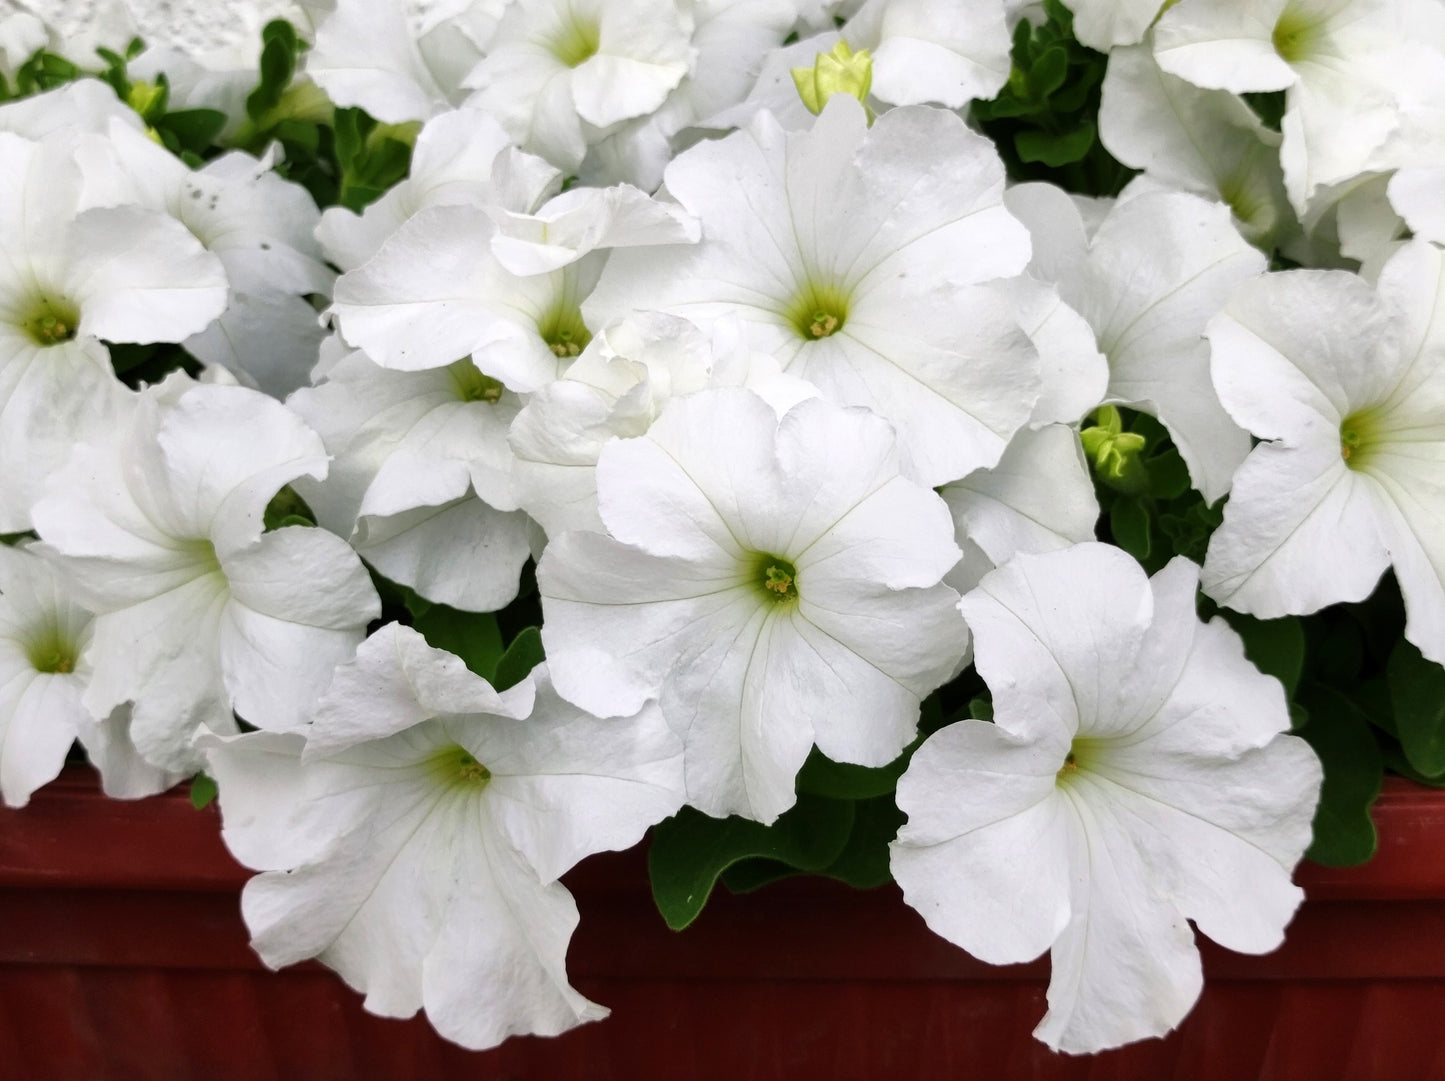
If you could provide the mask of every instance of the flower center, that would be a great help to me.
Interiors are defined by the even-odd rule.
[[[1288,63],[1295,64],[1307,59],[1316,52],[1320,37],[1321,25],[1293,3],[1288,3],[1284,9],[1274,27],[1271,40],[1277,54]]]
[[[79,321],[79,312],[73,305],[61,299],[41,297],[34,305],[29,315],[22,323],[23,328],[33,341],[42,346],[56,345],[74,339],[76,335]]]
[[[806,340],[819,340],[833,335],[846,324],[849,310],[848,296],[842,288],[832,285],[809,282],[799,292],[785,310],[784,315],[802,338]]]
[[[574,304],[559,304],[544,315],[538,322],[538,332],[553,354],[559,358],[565,359],[577,357],[591,340],[591,335],[582,319],[580,308]]]
[[[1090,769],[1091,763],[1097,763],[1097,741],[1091,741],[1086,738],[1075,738],[1056,774],[1057,784],[1063,786],[1071,784]]]
[[[52,625],[46,627],[27,643],[27,656],[36,672],[50,674],[67,674],[74,671],[78,652],[74,644],[62,636],[58,627]]]
[[[797,570],[791,562],[767,553],[758,553],[755,558],[752,579],[759,585],[761,596],[774,603],[785,603],[794,602],[798,599]]]
[[[492,777],[490,771],[467,750],[456,744],[443,749],[432,756],[428,763],[434,775],[449,788],[463,786],[479,789],[485,787]]]
[[[451,364],[447,370],[459,400],[466,402],[474,402],[478,401],[493,404],[499,401],[505,388],[501,382],[481,373],[471,361],[464,359]]]
[[[600,28],[596,20],[583,20],[573,14],[565,23],[557,35],[550,43],[550,49],[554,56],[569,68],[576,68],[597,53],[600,45]]]
[[[1350,414],[1342,421],[1340,429],[1340,450],[1341,458],[1350,469],[1360,471],[1366,467],[1379,441],[1376,420],[1368,410]]]

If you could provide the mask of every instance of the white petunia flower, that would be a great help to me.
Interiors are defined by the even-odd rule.
[[[83,148],[83,160],[100,167],[92,171],[121,174],[103,196],[92,179],[89,200],[102,205],[134,203],[165,212],[185,226],[223,264],[231,290],[229,306],[213,324],[182,343],[187,351],[206,364],[220,366],[276,398],[306,384],[325,333],[307,294],[329,296],[335,276],[322,260],[322,252],[313,234],[321,216],[309,192],[273,173],[274,160],[232,151],[195,170],[135,129],[112,120],[105,143],[92,141]]]
[[[1147,42],[1140,46],[1117,49],[1110,54],[1099,112],[1099,138],[1112,155],[1124,164],[1144,170],[1146,176],[1166,189],[1189,192],[1228,204],[1243,235],[1263,250],[1273,250],[1282,232],[1296,223],[1285,192],[1278,154],[1280,135],[1267,129],[1244,101],[1227,91],[1205,90],[1160,69]]]
[[[465,80],[477,90],[468,103],[495,115],[522,148],[569,172],[580,166],[589,145],[602,139],[613,125],[656,111],[690,71],[697,54],[689,42],[694,25],[687,5],[662,0],[508,0],[486,54]]]
[[[1163,70],[1202,87],[1239,92],[1287,91],[1281,157],[1287,191],[1296,211],[1303,216],[1317,187],[1342,182],[1365,170],[1400,123],[1400,96],[1412,93],[1411,82],[1423,79],[1422,89],[1428,87],[1438,67],[1422,65],[1413,55],[1409,5],[1402,0],[1182,0],[1162,15],[1154,32],[1155,56]]]
[[[248,882],[241,905],[257,953],[273,968],[316,956],[364,994],[368,1011],[404,1018],[423,1008],[438,1033],[469,1048],[490,1048],[513,1033],[555,1034],[608,1013],[569,987],[564,952],[578,921],[576,906],[556,878],[589,853],[632,846],[649,826],[675,812],[681,803],[680,747],[653,704],[632,718],[599,722],[556,697],[543,666],[522,684],[499,693],[450,654],[431,648],[410,628],[390,624],[360,646],[356,660],[341,667],[306,736],[268,733],[208,741],[209,767],[219,782],[225,841],[240,861],[265,873]]]
[[[398,0],[336,0],[331,10],[322,16],[316,28],[315,43],[306,56],[306,72],[336,105],[358,106],[383,123],[397,123],[427,119],[461,103],[466,96],[462,82],[491,40],[503,0],[479,0],[436,4],[414,29]]]
[[[1193,484],[1211,503],[1228,491],[1232,473],[1249,451],[1249,436],[1226,415],[1210,384],[1208,347],[1201,336],[1206,322],[1221,309],[1234,287],[1264,271],[1266,257],[1247,243],[1233,227],[1228,207],[1184,193],[1149,194],[1116,203],[1090,239],[1073,200],[1050,185],[1026,184],[1010,189],[1006,197],[1010,209],[1030,227],[1035,245],[1032,273],[1055,283],[1063,300],[1083,316],[1093,329],[1110,371],[1106,401],[1135,407],[1156,416],[1169,431],[1189,469]]]
[[[300,389],[287,402],[322,438],[333,461],[325,480],[298,480],[295,486],[316,514],[320,525],[347,539],[364,559],[386,575],[430,600],[468,611],[494,611],[517,595],[520,571],[530,552],[526,515],[519,513],[512,489],[513,456],[507,442],[507,432],[521,405],[516,396],[464,359],[442,368],[418,372],[388,371],[357,352],[338,360],[319,387]]]
[[[936,104],[959,109],[972,100],[994,98],[1007,82],[1011,68],[1010,37],[1002,5],[996,0],[867,0],[841,30],[841,35],[854,50],[869,49],[873,58],[871,90],[876,98],[891,105]]]
[[[1377,290],[1348,272],[1299,270],[1270,275],[1236,296],[1208,329],[1215,383],[1229,413],[1262,439],[1238,472],[1223,524],[1211,538],[1203,576],[1205,590],[1220,602],[1263,618],[1312,612],[1327,604],[1364,599],[1392,564],[1407,606],[1405,637],[1436,663],[1445,663],[1445,348],[1445,254],[1435,246],[1415,240],[1394,256],[1380,274]]]
[[[202,763],[189,742],[198,730],[234,731],[233,711],[260,727],[283,729],[301,726],[337,664],[348,657],[380,607],[366,571],[346,544],[322,529],[289,527],[262,534],[263,512],[279,488],[302,474],[322,475],[328,462],[320,439],[282,405],[257,392],[234,386],[195,386],[177,376],[139,396],[130,421],[109,444],[76,446],[67,465],[51,478],[34,514],[43,552],[74,582],[78,599],[97,614],[90,654],[93,673],[83,701],[94,716],[103,717],[122,702],[134,702],[132,736],[147,760],[164,769],[192,771]]]
[[[1200,962],[1188,921],[1219,944],[1248,954],[1273,951],[1302,896],[1289,877],[1308,844],[1322,768],[1307,744],[1291,735],[1282,687],[1246,661],[1239,638],[1220,618],[1202,625],[1194,612],[1198,567],[1178,557],[1150,580],[1130,557],[1109,545],[1084,544],[1042,556],[1022,556],[989,575],[960,604],[974,636],[978,667],[993,692],[995,722],[963,720],[937,732],[916,752],[898,786],[896,801],[909,818],[891,847],[891,869],[907,900],[937,933],[990,963],[1020,963],[1051,949],[1053,966],[1046,1015],[1034,1034],[1058,1051],[1089,1052],[1168,1032],[1186,1015],[1202,988]]]
[[[603,448],[597,468],[600,515],[611,535],[568,532],[550,541],[537,571],[544,612],[543,637],[556,686],[565,698],[602,717],[630,714],[653,697],[685,742],[688,802],[712,815],[738,814],[768,823],[794,803],[794,778],[814,743],[835,760],[878,766],[894,759],[916,732],[920,700],[952,674],[967,645],[950,589],[939,581],[959,558],[946,506],[935,494],[901,475],[892,431],[877,416],[811,399],[796,405],[779,421],[772,408],[751,391],[724,387],[672,400],[642,438],[614,441]]]
[[[808,384],[781,374],[772,358],[746,350],[735,325],[719,325],[710,337],[686,320],[656,312],[638,312],[602,329],[562,377],[533,394],[512,423],[508,438],[516,456],[512,474],[517,502],[551,537],[567,530],[604,530],[597,509],[596,463],[604,445],[612,439],[642,436],[669,399],[711,386],[740,385],[754,389],[781,413],[817,391]]]
[[[100,722],[94,719],[81,701],[92,671],[87,651],[93,637],[93,615],[76,603],[56,568],[24,547],[0,546],[0,794],[8,807],[24,806],[33,792],[59,774],[73,741],[80,739],[93,766],[100,772],[104,792],[114,798],[139,798],[163,791],[182,779],[182,775],[157,769],[140,758],[129,738],[130,710],[122,705]]]
[[[1093,49],[1108,53],[1117,46],[1136,44],[1143,38],[1147,30],[1167,5],[1166,0],[1064,0],[1064,5],[1073,12],[1073,31],[1078,41]]]
[[[227,300],[226,278],[220,262],[179,223],[162,213],[136,206],[83,209],[83,175],[73,159],[74,137],[60,132],[38,143],[0,131],[0,412],[0,463],[0,533],[30,529],[30,509],[47,474],[62,465],[74,441],[101,434],[119,421],[130,395],[114,377],[104,340],[115,342],[179,341],[204,329],[223,311]]]
[[[702,222],[703,239],[695,246],[615,252],[583,311],[591,325],[602,324],[635,308],[664,309],[704,325],[724,315],[743,319],[753,349],[776,356],[785,371],[816,385],[833,402],[871,407],[897,427],[906,470],[926,484],[941,484],[996,462],[1012,434],[1027,421],[1040,395],[1039,356],[1003,299],[979,285],[1022,272],[1028,257],[1027,233],[1002,206],[1003,168],[991,144],[950,113],[922,106],[885,112],[870,128],[856,98],[835,94],[809,133],[785,133],[768,113],[759,113],[747,130],[688,149],[666,169],[668,192]]]
[[[461,108],[440,114],[428,121],[417,135],[407,176],[357,214],[341,206],[326,208],[315,233],[329,260],[346,272],[364,265],[400,226],[423,209],[436,206],[461,205],[498,207],[528,213],[559,188],[562,174],[540,158],[517,151],[494,118],[476,109]]]

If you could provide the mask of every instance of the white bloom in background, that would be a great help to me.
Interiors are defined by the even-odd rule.
[[[1099,51],[1108,53],[1116,46],[1137,44],[1166,5],[1164,0],[1062,0],[1073,13],[1073,27],[1075,36],[1082,44]]]
[[[1445,245],[1445,165],[1432,167],[1418,167],[1399,170],[1388,182],[1388,197],[1415,237]]]
[[[485,56],[467,77],[466,84],[477,89],[469,103],[495,115],[522,149],[538,154],[565,171],[576,171],[589,145],[604,138],[611,126],[656,111],[690,71],[697,54],[689,43],[694,23],[684,5],[668,0],[508,0]]]
[[[192,772],[202,761],[189,742],[198,730],[235,731],[233,711],[259,727],[285,729],[302,725],[337,664],[349,657],[380,605],[361,562],[342,541],[322,529],[290,527],[263,534],[263,511],[279,488],[302,474],[324,475],[327,459],[320,439],[282,405],[255,391],[233,386],[197,386],[177,376],[138,397],[130,420],[111,442],[76,446],[66,466],[51,478],[34,514],[42,551],[74,583],[77,599],[97,614],[89,657],[94,671],[83,701],[94,716],[103,717],[120,704],[133,701],[132,734],[138,749],[154,766]]]
[[[971,100],[994,98],[1007,82],[1011,68],[1010,37],[1002,5],[996,0],[867,0],[841,29],[841,35],[855,51],[867,48],[873,55],[871,94],[892,106],[933,103],[959,109]]]
[[[896,426],[907,471],[926,484],[941,484],[996,462],[1012,434],[1027,421],[1040,395],[1039,356],[1002,298],[977,285],[1022,272],[1029,256],[1026,231],[1003,209],[1003,167],[988,140],[970,131],[955,114],[922,106],[890,110],[869,127],[857,99],[835,94],[809,133],[786,133],[763,112],[744,131],[690,148],[667,167],[666,189],[702,222],[703,240],[694,246],[615,252],[583,312],[595,326],[641,307],[668,311],[705,325],[725,315],[743,319],[753,349],[776,356],[785,371],[815,384],[832,402],[870,407]]]
[[[445,112],[429,120],[417,134],[407,176],[357,214],[340,205],[325,209],[315,233],[329,260],[346,272],[362,266],[403,223],[427,207],[454,205],[491,206],[528,213],[556,191],[562,180],[560,172],[539,158],[517,151],[494,118],[476,109],[463,108]]]
[[[8,807],[24,806],[33,792],[59,774],[72,743],[79,738],[92,765],[100,772],[104,793],[114,798],[139,798],[161,792],[181,780],[181,775],[157,769],[140,758],[129,738],[129,710],[122,705],[100,722],[94,719],[81,701],[92,671],[87,651],[93,636],[93,615],[76,603],[55,567],[24,547],[0,546],[0,794]]]
[[[563,193],[535,214],[509,214],[506,207],[435,206],[415,214],[394,233],[370,261],[337,280],[333,309],[342,336],[383,366],[408,372],[444,366],[468,355],[482,372],[518,392],[532,392],[558,377],[592,338],[579,306],[592,289],[608,256],[600,247],[686,243],[696,239],[696,225],[672,206],[652,200],[634,189]]]
[[[0,412],[0,463],[0,533],[30,529],[30,509],[47,474],[63,464],[72,443],[104,432],[119,421],[130,395],[114,376],[103,340],[115,342],[180,341],[206,328],[227,303],[226,277],[220,263],[180,223],[160,212],[135,206],[83,210],[82,175],[72,156],[74,141],[61,133],[38,143],[0,131]]]
[[[808,384],[780,373],[773,358],[747,350],[735,325],[721,324],[710,337],[686,320],[656,312],[637,312],[602,329],[564,375],[532,395],[512,424],[508,437],[516,456],[512,476],[517,502],[551,537],[570,529],[604,530],[597,508],[596,463],[603,447],[610,439],[642,436],[669,399],[711,386],[743,385],[757,392],[780,413],[817,391]]]
[[[138,130],[143,130],[144,122],[136,112],[120,100],[109,85],[97,79],[81,78],[51,90],[0,105],[0,129],[37,141],[59,131],[105,134],[114,120]]]
[[[542,636],[560,694],[598,716],[628,715],[654,697],[685,744],[688,802],[713,815],[737,814],[768,823],[794,803],[794,778],[814,743],[834,760],[870,765],[890,762],[915,734],[920,700],[951,675],[967,647],[953,592],[939,581],[959,558],[946,506],[935,494],[901,475],[893,433],[877,416],[811,399],[794,406],[781,420],[761,398],[747,390],[724,387],[672,400],[642,438],[614,441],[603,448],[597,468],[600,515],[611,536],[575,531],[550,540],[537,572],[544,613]]]
[[[0,77],[10,83],[14,80],[17,70],[39,50],[47,46],[49,37],[45,25],[40,19],[26,11],[16,11],[0,18]]]
[[[690,41],[697,54],[689,73],[656,111],[617,126],[608,136],[590,146],[578,173],[583,183],[601,186],[626,181],[648,191],[658,190],[665,168],[679,146],[692,142],[702,133],[688,130],[699,122],[743,101],[757,80],[763,57],[789,37],[798,19],[792,0],[692,0],[690,10],[694,25]]]
[[[266,872],[248,882],[241,905],[256,951],[272,968],[316,957],[365,994],[368,1011],[404,1018],[423,1008],[438,1033],[468,1048],[490,1048],[515,1032],[552,1035],[607,1014],[568,985],[564,954],[579,917],[571,896],[556,878],[588,854],[635,845],[647,828],[681,806],[680,747],[653,704],[632,718],[598,721],[556,697],[543,666],[522,684],[501,693],[410,629],[391,623],[361,645],[355,661],[341,666],[303,741],[300,735],[263,733],[207,742],[210,770],[219,782],[225,840],[240,862]]]
[[[1024,429],[1015,436],[996,467],[978,471],[938,489],[953,516],[956,539],[966,555],[947,580],[959,590],[971,589],[987,571],[1004,563],[1019,553],[1039,553],[1094,539],[1099,508],[1092,479],[1077,432],[1071,426],[1051,424],[1036,430]]]
[[[481,56],[494,31],[501,0],[436,4],[414,29],[398,0],[336,0],[334,7],[317,22],[314,47],[306,53],[305,71],[337,106],[358,106],[385,124],[426,119],[460,104],[467,94],[461,82]]]
[[[1281,159],[1289,198],[1302,216],[1317,187],[1341,182],[1365,170],[1399,124],[1401,95],[1411,93],[1411,81],[1435,79],[1436,66],[1422,65],[1413,53],[1408,5],[1398,0],[1183,0],[1162,15],[1154,32],[1155,56],[1163,70],[1202,87],[1245,93],[1287,90],[1287,108],[1282,121]]]
[[[1312,612],[1328,604],[1366,598],[1387,566],[1393,565],[1407,610],[1405,637],[1436,663],[1445,663],[1445,358],[1445,263],[1439,248],[1419,240],[1404,247],[1383,269],[1376,290],[1349,272],[1301,270],[1272,274],[1236,296],[1208,329],[1215,383],[1229,413],[1262,439],[1238,473],[1222,525],[1211,538],[1203,576],[1205,591],[1226,605],[1264,618]]]
[[[1219,404],[1210,381],[1208,347],[1202,337],[1204,326],[1222,307],[1235,286],[1265,270],[1265,256],[1242,239],[1232,224],[1229,208],[1186,193],[1146,194],[1115,204],[1090,239],[1072,199],[1048,185],[1026,184],[1009,190],[1008,205],[1030,227],[1035,246],[1033,272],[1055,283],[1063,300],[1080,313],[1094,330],[1099,348],[1108,359],[1110,374],[1106,401],[1131,406],[1156,416],[1166,426],[1186,463],[1194,486],[1212,503],[1228,491],[1232,473],[1249,451],[1250,441]]]
[[[389,372],[356,351],[335,363],[320,386],[297,391],[287,402],[322,438],[333,461],[325,479],[299,479],[294,486],[317,515],[319,524],[349,541],[369,564],[430,600],[468,611],[494,611],[516,597],[521,569],[530,552],[526,515],[519,513],[512,489],[513,457],[506,434],[522,403],[497,381],[482,375],[468,359],[422,372]]]
[[[1056,1050],[1088,1052],[1167,1032],[1187,1014],[1202,988],[1200,962],[1188,921],[1217,943],[1245,953],[1273,951],[1302,896],[1289,877],[1308,844],[1321,777],[1320,763],[1304,741],[1284,734],[1291,726],[1281,686],[1245,660],[1240,639],[1220,618],[1202,625],[1195,614],[1198,567],[1178,557],[1150,580],[1130,557],[1109,545],[1085,544],[1045,555],[1022,556],[987,576],[960,604],[974,637],[978,668],[993,692],[994,723],[966,719],[938,731],[916,752],[898,786],[897,804],[909,817],[891,848],[891,867],[908,903],[942,936],[992,964],[1022,962],[1052,950],[1049,1010],[1034,1034]]]
[[[116,175],[110,192],[100,192],[102,182],[88,176],[90,202],[101,205],[133,203],[165,212],[185,226],[223,264],[231,290],[228,307],[208,328],[183,342],[187,351],[208,365],[218,365],[278,399],[307,382],[325,332],[307,294],[330,295],[335,275],[323,262],[321,249],[313,235],[321,215],[307,190],[276,175],[271,155],[259,160],[239,150],[226,153],[195,171],[135,128],[112,121],[106,142],[91,141],[82,148],[82,161],[94,164],[89,171]],[[102,164],[94,162],[97,154],[107,155]]]
[[[1161,70],[1147,44],[1114,50],[1110,55],[1098,118],[1100,142],[1122,163],[1145,171],[1145,176],[1162,189],[1189,192],[1228,204],[1244,237],[1264,250],[1272,250],[1282,232],[1296,223],[1285,192],[1278,150],[1281,136],[1265,127],[1243,99],[1226,91],[1205,90]],[[1137,192],[1137,178],[1125,192]]]

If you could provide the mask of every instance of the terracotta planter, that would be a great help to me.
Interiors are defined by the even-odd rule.
[[[103,799],[86,773],[74,772],[40,792],[24,812],[0,811],[0,1078],[22,1081],[248,1081],[538,1078],[547,1081],[667,1078],[1113,1078],[1442,1079],[1445,1065],[1445,793],[1391,782],[1376,807],[1382,850],[1366,868],[1344,871],[1308,866],[1298,875],[1309,896],[1279,952],[1264,958],[1242,957],[1205,945],[1206,991],[1184,1026],[1171,1036],[1091,1058],[1056,1057],[1028,1036],[1044,1008],[1045,965],[987,967],[931,935],[892,888],[863,893],[815,879],[780,883],[747,897],[717,896],[694,928],[673,935],[653,910],[640,851],[595,858],[568,876],[583,916],[568,962],[577,987],[614,1010],[611,1018],[552,1040],[517,1038],[491,1053],[468,1053],[439,1040],[421,1018],[403,1022],[370,1017],[336,976],[315,965],[269,974],[250,953],[235,895],[247,876],[223,850],[215,811],[195,812],[181,792],[134,804]]]

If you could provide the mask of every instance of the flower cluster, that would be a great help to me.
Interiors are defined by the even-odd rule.
[[[1302,897],[1290,878],[1302,855],[1354,859],[1311,825],[1339,743],[1332,712],[1372,680],[1397,769],[1439,779],[1442,719],[1410,708],[1445,660],[1445,8],[1433,0],[1047,0],[1040,6],[993,0],[459,0],[415,19],[389,1],[334,0],[265,27],[259,54],[199,57],[143,43],[119,22],[78,47],[25,14],[0,22],[0,778],[12,806],[57,774],[77,739],[112,796],[143,797],[201,773],[218,787],[227,845],[256,875],[241,900],[256,952],[272,967],[319,957],[388,1017],[425,1012],[439,1033],[473,1049],[606,1016],[569,985],[564,956],[579,913],[559,878],[585,856],[655,838],[728,883],[705,839],[731,815],[783,837],[806,801],[868,822],[809,867],[864,886],[893,878],[935,932],[991,963],[1053,955],[1053,977],[1038,1037],[1061,1051],[1089,1052],[1170,1031],[1202,989],[1193,931],[1244,953],[1273,950]],[[1385,638],[1342,645],[1328,615],[1374,595]],[[1378,583],[1393,568],[1403,641]],[[675,926],[697,913],[671,909],[659,859],[658,903]]]

